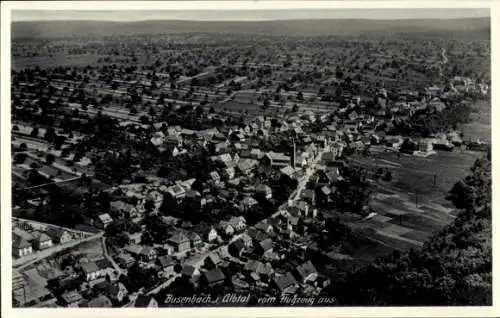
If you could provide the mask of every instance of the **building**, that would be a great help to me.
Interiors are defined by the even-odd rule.
[[[427,139],[423,139],[419,141],[418,148],[421,153],[422,152],[427,153],[432,151],[433,149],[433,147],[432,142]]]
[[[200,279],[200,283],[202,286],[209,287],[213,287],[218,285],[222,285],[224,283],[225,277],[224,273],[222,272],[220,268],[215,268],[211,270],[203,273]]]
[[[54,243],[59,244],[64,244],[69,242],[73,240],[73,238],[71,234],[67,231],[61,228],[57,228],[53,227],[55,228],[49,228],[46,232],[52,239]]]
[[[135,245],[126,246],[125,250],[137,259],[137,260],[145,262],[149,262],[155,260],[157,254],[154,248],[153,248],[149,246],[142,246],[133,244]]]
[[[271,282],[271,286],[281,294],[293,294],[296,290],[298,286],[298,282],[296,280],[290,272],[288,272],[284,275],[274,277]]]
[[[32,234],[34,238],[33,243],[33,247],[34,245],[35,249],[41,250],[49,248],[53,246],[52,238],[50,237],[46,234],[42,232],[36,231],[35,230]]]
[[[134,303],[134,307],[137,308],[158,308],[158,303],[154,297],[150,295],[139,295],[136,299]]]
[[[312,282],[316,280],[318,276],[318,272],[310,260],[305,263],[300,265],[295,268],[295,276],[299,282],[303,283]]]
[[[124,297],[126,296],[128,292],[125,286],[121,283],[120,282],[116,283],[112,283],[105,281],[104,281],[95,285],[94,287],[100,294],[105,296],[112,300],[112,301],[117,302],[119,303],[123,301]]]
[[[273,195],[272,190],[270,187],[264,184],[260,184],[256,186],[256,193],[263,196],[267,199],[271,199]]]
[[[246,227],[246,221],[244,217],[242,216],[238,216],[240,217],[231,217],[229,221],[228,220],[229,225],[231,225],[235,231],[241,231],[245,229]]]
[[[183,233],[179,231],[169,238],[168,242],[172,244],[177,252],[186,252],[190,250],[191,248],[191,242]]]
[[[108,225],[112,223],[113,219],[111,217],[108,213],[104,213],[104,214],[99,215],[94,223],[97,228],[105,230]]]
[[[160,267],[167,276],[174,275],[175,273],[174,268],[176,263],[175,262],[171,256],[164,255],[157,258],[156,264]]]
[[[207,232],[206,234],[206,238],[209,243],[210,243],[216,240],[218,236],[218,234],[215,228],[211,227]]]
[[[102,273],[98,266],[97,266],[95,262],[89,262],[87,263],[81,264],[81,270],[84,275],[84,276],[87,281],[92,281],[97,279],[101,277]]]
[[[30,243],[24,238],[14,233],[13,232],[12,245],[12,255],[15,257],[22,257],[30,255],[33,253],[33,249],[31,243]]]
[[[68,307],[78,307],[81,302],[84,301],[82,295],[75,290],[69,290],[71,291],[66,291],[61,295],[61,299],[63,304]]]
[[[240,238],[231,243],[228,247],[228,253],[234,257],[240,258],[245,251],[245,244],[241,238]]]
[[[269,152],[264,155],[262,159],[261,159],[264,164],[264,165],[268,166],[281,168],[287,166],[291,164],[291,160],[290,156],[287,156],[281,153]]]

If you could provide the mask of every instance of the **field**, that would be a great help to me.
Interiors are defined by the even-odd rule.
[[[463,125],[459,128],[463,131],[464,136],[464,140],[472,139],[473,140],[477,138],[489,142],[491,142],[491,104],[489,101],[482,101],[477,104],[478,113],[473,113],[473,122]]]
[[[445,197],[453,185],[467,174],[474,161],[483,154],[476,152],[439,152],[435,155],[425,158],[403,155],[399,159],[396,153],[382,153],[376,159],[359,156],[354,156],[350,158],[351,163],[360,165],[369,171],[369,179],[373,171],[383,166],[394,174],[394,178],[392,182],[372,181],[374,192],[370,204],[376,214],[364,218],[353,213],[340,213],[333,211],[326,212],[337,218],[361,236],[380,245],[383,249],[364,248],[360,247],[348,255],[359,260],[385,255],[388,249],[403,250],[410,248],[421,248],[425,242],[434,234],[455,219],[456,211]],[[434,185],[434,175],[436,175],[436,185]]]

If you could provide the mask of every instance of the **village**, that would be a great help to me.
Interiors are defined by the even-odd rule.
[[[439,42],[429,56],[407,57],[408,68],[419,68],[426,60],[425,77],[418,86],[404,81],[399,59],[391,59],[395,45],[388,44],[383,53],[377,45],[365,54],[375,62],[359,67],[362,57],[342,64],[326,58],[328,45],[303,49],[301,43],[293,50],[269,44],[259,52],[239,45],[193,47],[189,35],[178,36],[164,53],[151,53],[143,67],[121,61],[113,52],[117,43],[113,39],[107,46],[87,47],[103,55],[96,64],[13,69],[12,76],[12,159],[13,225],[14,301],[17,306],[76,307],[169,307],[167,294],[223,296],[230,293],[269,296],[292,294],[318,296],[331,282],[331,272],[324,260],[337,261],[348,254],[340,246],[336,236],[341,223],[359,227],[362,222],[399,222],[387,237],[417,248],[422,245],[420,238],[404,236],[415,228],[402,226],[401,216],[388,216],[369,207],[364,197],[350,201],[343,199],[358,188],[356,172],[350,163],[349,157],[380,158],[388,154],[423,160],[444,152],[485,151],[490,141],[465,137],[458,127],[470,113],[473,105],[489,98],[489,78],[473,75],[456,74]],[[387,167],[381,179],[389,185],[396,173]],[[14,58],[22,59],[27,43],[20,50],[13,46]],[[144,59],[131,51],[128,62]],[[139,52],[141,37],[130,38]],[[338,60],[349,56],[349,48],[334,58]],[[289,38],[283,46],[302,42]],[[251,295],[246,306],[258,301]],[[383,86],[375,78],[388,78]],[[267,305],[279,305],[279,297]],[[344,211],[339,220],[334,211]],[[450,113],[459,114],[449,121]]]

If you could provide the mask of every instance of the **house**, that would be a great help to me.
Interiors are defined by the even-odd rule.
[[[254,168],[258,166],[258,161],[254,159],[249,158],[240,159],[236,167],[241,173],[245,175],[249,175]]]
[[[130,267],[136,262],[134,258],[130,254],[126,253],[122,253],[116,257],[117,261],[117,262],[121,267],[128,268]]]
[[[129,245],[124,249],[138,260],[145,262],[149,262],[154,260],[156,258],[157,254],[155,249],[149,246],[145,246],[137,245],[133,244],[135,245]]]
[[[286,176],[291,179],[295,179],[296,177],[296,170],[291,166],[287,165],[280,169],[281,174],[285,176]]]
[[[221,260],[217,253],[212,253],[204,259],[204,264],[207,268],[212,269],[218,266],[221,262]]]
[[[191,248],[199,247],[199,246],[203,244],[201,237],[196,233],[194,232],[188,232],[187,235],[188,239],[189,239],[191,244]]]
[[[175,252],[175,247],[170,244],[166,243],[165,242],[162,246],[162,248],[166,251],[164,252],[168,255],[173,255]]]
[[[52,228],[47,229],[46,233],[50,236],[53,242],[57,244],[64,244],[69,242],[73,240],[73,238],[71,234],[66,230],[62,228],[50,227]]]
[[[387,146],[395,149],[399,149],[403,142],[403,138],[400,136],[392,136],[386,135],[385,140],[385,142]]]
[[[266,219],[262,221],[261,221],[253,226],[258,230],[263,231],[261,232],[268,233],[273,232],[273,227]]]
[[[218,234],[214,227],[211,227],[207,232],[205,236],[206,238],[209,243],[215,241],[217,239],[218,235]]]
[[[33,249],[31,243],[29,242],[24,238],[14,233],[13,232],[12,245],[12,255],[16,257],[22,257],[30,255],[33,253]]]
[[[255,188],[257,194],[262,196],[269,200],[270,199],[271,199],[273,195],[272,190],[270,187],[264,184],[260,184],[256,186],[256,190]]]
[[[99,270],[99,276],[104,277],[108,274],[110,274],[114,269],[113,265],[109,260],[105,258],[102,258],[94,261]]]
[[[212,287],[223,284],[225,279],[225,275],[223,273],[220,268],[214,268],[213,270],[207,271],[203,273],[200,280],[200,284],[206,287]]]
[[[245,233],[240,237],[239,241],[240,239],[243,243],[245,248],[252,248],[253,246],[253,241],[251,237],[246,233]]]
[[[213,171],[209,173],[211,180],[215,183],[219,183],[221,180],[221,178],[217,171]]]
[[[257,205],[259,203],[255,199],[249,196],[246,196],[240,203],[239,207],[240,211],[246,211]]]
[[[271,286],[279,292],[279,293],[284,294],[291,294],[295,292],[298,286],[298,283],[290,272],[288,272],[284,275],[274,277],[271,282]]]
[[[194,277],[199,275],[200,273],[200,271],[196,267],[189,265],[185,265],[182,269],[181,274],[183,277],[191,279]]]
[[[98,297],[94,298],[89,301],[85,301],[80,304],[79,307],[98,308],[108,308],[112,307],[112,303],[110,299],[107,297],[103,295],[99,295]]]
[[[32,234],[34,238],[33,241],[33,245],[35,249],[41,250],[52,247],[53,245],[52,238],[50,237],[46,234],[42,232],[38,231],[34,231]]]
[[[139,295],[136,299],[134,303],[134,307],[137,308],[158,308],[158,303],[154,297],[150,295]]]
[[[128,244],[140,244],[142,239],[142,232],[130,233],[127,232],[126,234],[128,239]]]
[[[124,213],[131,215],[133,215],[137,213],[137,209],[132,205],[124,202],[120,200],[116,201],[112,201],[110,204],[110,209],[117,214]]]
[[[164,255],[157,258],[156,263],[167,276],[173,275],[175,273],[174,270],[175,262],[171,256]]]
[[[85,263],[81,264],[81,270],[84,275],[86,280],[88,281],[92,281],[97,279],[101,277],[102,273],[98,266],[97,266],[95,262],[87,262],[89,263]]]
[[[229,167],[222,170],[222,175],[226,180],[230,180],[234,178],[235,178],[235,171],[234,167]]]
[[[184,198],[186,193],[186,190],[181,186],[177,184],[167,187],[166,192],[169,194],[174,198],[178,200]]]
[[[234,257],[238,258],[241,257],[245,250],[245,244],[241,238],[240,238],[229,244],[228,249],[228,253]]]
[[[259,261],[253,260],[248,260],[244,266],[244,270],[250,274],[256,280],[268,280],[273,273],[274,271],[271,264],[269,263],[263,263]]]
[[[220,232],[227,236],[231,236],[233,235],[235,230],[234,229],[232,225],[228,222],[224,221],[221,221],[219,224],[219,228]]]
[[[308,203],[310,204],[314,204],[315,200],[315,191],[312,189],[305,189],[302,193],[302,199]]]
[[[171,236],[168,241],[173,245],[176,250],[176,252],[187,252],[191,247],[191,241],[180,231]]]
[[[249,237],[252,239],[252,245],[255,246],[261,242],[269,238],[269,236],[265,233],[259,230],[254,227],[250,227],[247,232]]]
[[[241,231],[245,229],[246,227],[246,221],[244,217],[242,216],[238,216],[240,217],[231,217],[229,221],[228,220],[229,225],[231,225],[235,231]]]
[[[256,246],[256,251],[260,254],[264,255],[269,254],[273,252],[273,243],[271,239],[269,238],[263,241],[259,242]]]
[[[125,286],[121,283],[120,282],[116,283],[110,283],[106,281],[104,281],[95,285],[94,287],[100,294],[105,296],[116,302],[122,302],[124,298],[127,294],[128,292]]]
[[[102,229],[104,230],[113,220],[109,214],[107,214],[109,213],[99,214],[94,224],[97,228]]]
[[[295,276],[299,282],[303,283],[312,282],[316,280],[318,276],[318,273],[311,261],[307,261],[307,262],[303,264],[296,267],[295,270]]]
[[[75,290],[71,290],[69,291],[65,291],[61,296],[62,303],[67,307],[78,307],[79,304],[84,300],[81,294],[79,293]]]
[[[274,167],[284,167],[291,164],[291,160],[290,156],[287,156],[281,153],[269,152],[268,152],[261,159],[264,165]]]

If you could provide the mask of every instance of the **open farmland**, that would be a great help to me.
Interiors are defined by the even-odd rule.
[[[399,250],[404,250],[408,248],[420,248],[427,239],[455,219],[455,211],[445,197],[456,181],[465,176],[474,162],[482,154],[473,152],[439,152],[435,155],[427,158],[402,155],[399,159],[396,153],[382,153],[377,159],[358,156],[353,156],[350,162],[364,167],[370,173],[381,167],[388,169],[396,176],[392,182],[373,182],[374,192],[371,201],[371,205],[376,215],[365,219],[352,213],[344,214],[329,212],[360,235],[384,246]],[[375,248],[372,253],[372,257],[381,256]],[[434,175],[436,175],[436,184],[434,187]]]
[[[481,101],[477,103],[477,113],[474,113],[472,122],[460,126],[460,128],[463,132],[464,136],[464,139],[468,140],[469,139],[473,140],[478,138],[487,142],[491,142],[491,126],[492,122],[491,115],[491,103],[488,101]]]

